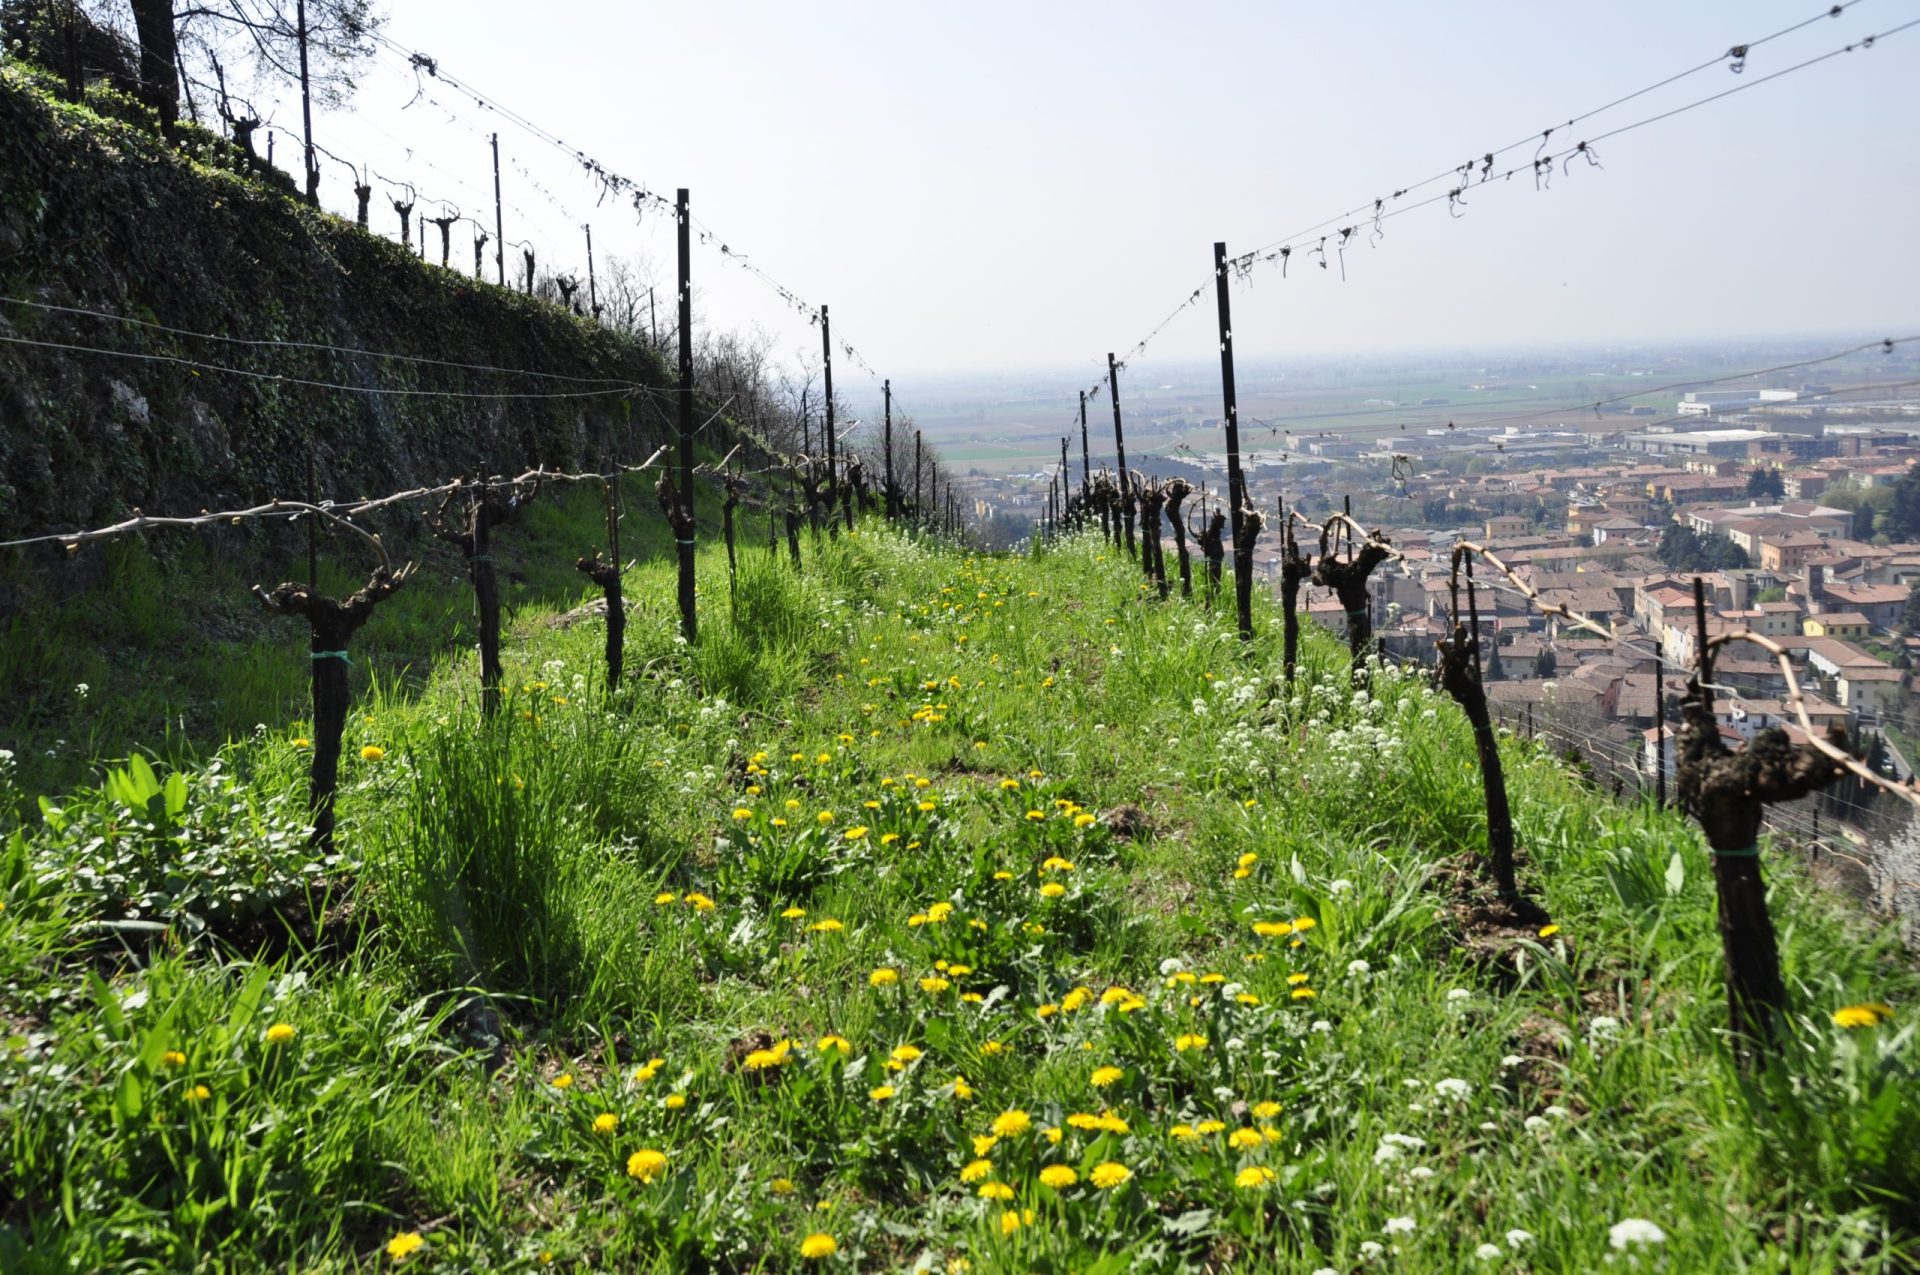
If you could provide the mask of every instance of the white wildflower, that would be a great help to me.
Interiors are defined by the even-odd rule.
[[[1359,1254],[1363,1260],[1370,1261],[1382,1255],[1385,1251],[1384,1246],[1375,1241],[1368,1240],[1360,1243],[1358,1247]]]
[[[1504,1255],[1504,1251],[1496,1245],[1489,1243],[1483,1243],[1474,1250],[1474,1258],[1483,1261],[1491,1261],[1501,1259]]]
[[[1348,975],[1354,977],[1365,976],[1371,972],[1371,965],[1363,959],[1356,959],[1349,962],[1346,968]]]
[[[1472,990],[1464,988],[1452,988],[1447,992],[1446,999],[1449,1003],[1458,1003],[1470,1000],[1473,995]]]
[[[1637,1218],[1627,1218],[1609,1228],[1609,1245],[1616,1250],[1625,1250],[1632,1245],[1646,1246],[1664,1243],[1667,1237],[1661,1227],[1649,1220]]]
[[[1401,1216],[1388,1219],[1382,1232],[1388,1235],[1413,1233],[1416,1228],[1415,1219],[1411,1216]]]
[[[1507,1231],[1504,1238],[1510,1248],[1517,1250],[1533,1242],[1534,1237],[1531,1233],[1521,1229],[1515,1228]]]
[[[1444,1098],[1455,1101],[1463,1101],[1470,1097],[1472,1086],[1467,1080],[1456,1078],[1447,1078],[1435,1083],[1434,1088],[1437,1094]]]

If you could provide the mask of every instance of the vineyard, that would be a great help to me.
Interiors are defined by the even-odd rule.
[[[1715,616],[1696,574],[1679,731],[1667,734],[1663,653],[1653,653],[1652,793],[1601,782],[1579,754],[1495,718],[1495,599],[1632,653],[1624,627],[1553,601],[1488,543],[1430,544],[1424,665],[1374,631],[1386,577],[1414,553],[1320,493],[1250,496],[1254,425],[1238,406],[1231,298],[1257,275],[1342,281],[1414,211],[1440,217],[1600,178],[1599,145],[1882,43],[1917,24],[1889,25],[1629,122],[1593,118],[1845,14],[1850,0],[1581,113],[1256,248],[1212,243],[1212,274],[1085,389],[1020,518],[979,494],[829,316],[674,197],[579,150],[338,5],[333,35],[241,18],[265,61],[297,49],[304,125],[297,136],[235,93],[191,12],[146,9],[135,45],[67,9],[15,4],[1,95],[0,269],[0,1169],[0,1270],[1406,1271],[1904,1271],[1920,1268],[1920,972],[1896,931],[1829,893],[1765,814],[1842,782],[1905,809],[1920,797],[1844,734],[1817,729],[1787,646]],[[376,52],[445,121],[488,141],[493,195],[419,153],[479,214],[314,143],[309,44],[335,79]],[[1122,373],[1211,290],[1221,391],[1219,467],[1141,452],[1164,429]],[[601,240],[508,149],[507,180],[584,231],[584,279],[502,191],[501,132],[467,126],[448,102],[557,150],[602,214]],[[768,288],[806,343],[800,360],[695,312],[695,241],[705,266]],[[1716,722],[1717,665],[1753,646],[1784,686],[1779,720],[1732,750]],[[1658,385],[1486,420],[1552,418],[1907,347],[1909,334],[1745,374]],[[605,252],[643,224],[674,238],[672,286]],[[354,173],[355,218],[320,203],[320,159]],[[868,420],[834,392],[835,363],[876,383]],[[274,133],[300,142],[301,186],[273,166]]]
[[[171,775],[135,761],[10,837],[4,871],[6,1203],[0,1260],[10,1271],[132,1266],[781,1269],[812,1261],[879,1269],[1599,1269],[1900,1269],[1914,1257],[1916,1076],[1912,1029],[1879,1007],[1909,1003],[1917,981],[1899,951],[1811,888],[1790,862],[1769,863],[1789,1017],[1759,1060],[1730,1039],[1709,855],[1679,814],[1614,802],[1555,760],[1502,732],[1519,883],[1544,919],[1521,926],[1482,877],[1487,821],[1470,725],[1442,691],[1377,663],[1356,691],[1344,643],[1304,633],[1289,690],[1277,604],[1256,598],[1252,647],[1204,600],[1162,600],[1123,551],[1089,530],[1022,558],[981,558],[867,519],[793,568],[765,546],[742,553],[734,599],[703,592],[701,641],[681,644],[668,558],[627,571],[626,680],[607,693],[601,625],[552,626],[536,607],[510,623],[501,712],[484,716],[469,656],[448,660],[417,696],[370,690],[346,720],[335,850],[310,851],[302,799],[313,725],[290,720]],[[725,578],[723,550],[701,550],[703,579]]]

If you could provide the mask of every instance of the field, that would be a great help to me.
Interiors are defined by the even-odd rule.
[[[1273,603],[1256,598],[1259,641],[1243,651],[1228,619],[1143,594],[1136,567],[1088,535],[1026,558],[980,558],[868,524],[834,542],[806,543],[803,573],[751,546],[730,600],[722,551],[702,549],[701,640],[677,641],[669,564],[656,554],[629,571],[628,682],[604,694],[598,623],[549,622],[583,597],[555,582],[512,615],[507,708],[483,724],[473,655],[457,649],[405,682],[357,666],[336,858],[315,860],[302,834],[307,722],[281,719],[176,769],[116,761],[18,823],[0,854],[0,1270],[580,1270],[1901,1271],[1920,1257],[1920,1052],[1910,1020],[1918,979],[1907,952],[1814,887],[1786,856],[1767,861],[1795,1023],[1771,1064],[1742,1069],[1728,1043],[1711,873],[1696,830],[1676,813],[1617,803],[1521,740],[1504,740],[1526,887],[1553,919],[1524,933],[1487,926],[1477,904],[1484,817],[1467,725],[1447,698],[1386,669],[1355,692],[1342,645],[1310,632],[1298,686],[1281,685]],[[418,628],[451,623],[440,604],[403,614]]]

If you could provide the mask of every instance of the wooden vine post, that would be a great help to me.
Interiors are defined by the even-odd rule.
[[[735,544],[735,510],[740,503],[744,488],[740,481],[729,472],[723,476],[724,499],[722,504],[723,534],[728,554],[730,606],[737,605],[737,566]]]
[[[349,641],[381,602],[401,588],[414,572],[413,563],[392,571],[381,550],[382,561],[364,587],[344,600],[327,597],[310,585],[296,582],[282,583],[269,592],[256,585],[252,591],[271,612],[302,617],[310,625],[313,732],[309,808],[313,824],[311,843],[319,851],[331,853],[334,842],[334,806],[343,731],[350,701],[349,682]]]
[[[1228,504],[1233,536],[1236,610],[1240,636],[1249,642],[1253,636],[1251,602],[1254,541],[1262,527],[1259,514],[1247,505],[1245,485],[1240,459],[1237,411],[1237,394],[1233,355],[1233,338],[1230,311],[1230,287],[1224,242],[1214,243],[1214,263],[1223,391],[1224,427],[1228,464]]]
[[[476,604],[481,667],[482,711],[488,719],[497,712],[501,697],[502,668],[500,657],[500,598],[496,565],[490,549],[490,529],[509,521],[523,502],[517,495],[509,496],[477,482],[469,496],[464,527],[448,523],[446,509],[461,489],[450,490],[438,509],[425,517],[426,524],[436,537],[460,549],[467,564]]]
[[[1504,778],[1504,771],[1485,693],[1480,658],[1480,628],[1469,549],[1457,544],[1453,550],[1450,586],[1452,628],[1450,637],[1439,642],[1438,683],[1461,707],[1472,728],[1482,780],[1487,819],[1488,869],[1502,900],[1511,903],[1519,901],[1514,859],[1514,831]],[[1466,573],[1471,633],[1461,621],[1459,591],[1463,564]]]
[[[1298,599],[1301,587],[1312,575],[1311,559],[1300,552],[1293,530],[1293,520],[1284,516],[1284,506],[1277,503],[1277,516],[1283,517],[1283,543],[1281,567],[1281,593],[1283,624],[1283,665],[1285,682],[1290,689],[1295,680],[1299,635]]]
[[[1186,530],[1181,511],[1181,504],[1193,491],[1192,485],[1183,478],[1176,477],[1165,484],[1165,504],[1167,516],[1175,542],[1182,597],[1188,599],[1192,597],[1190,555],[1187,541]]]
[[[883,456],[883,479],[884,517],[887,522],[893,523],[899,516],[898,499],[894,469],[893,434],[892,428],[890,379],[883,381],[884,417]]]
[[[603,558],[599,550],[576,559],[576,568],[602,589],[606,613],[605,657],[607,670],[607,689],[610,694],[617,689],[623,675],[625,614],[622,581],[619,530],[618,492],[614,481],[604,483],[606,503],[606,522],[609,558]]]
[[[1116,540],[1114,521],[1114,491],[1112,483],[1103,467],[1102,473],[1096,481],[1096,501],[1100,517],[1103,540],[1112,545]]]
[[[692,337],[692,304],[690,278],[690,218],[688,189],[679,188],[676,199],[679,301],[679,411],[678,434],[680,475],[677,493],[673,484],[663,478],[659,491],[667,519],[675,534],[678,551],[678,593],[682,637],[691,645],[697,637],[695,570],[694,455],[694,379]],[[665,506],[668,494],[678,496],[671,509]]]
[[[1125,547],[1130,557],[1137,557],[1134,533],[1135,500],[1129,484],[1124,447],[1122,416],[1117,380],[1117,364],[1113,353],[1109,352],[1107,358],[1117,457],[1118,493],[1118,513],[1124,524]],[[1116,526],[1116,536],[1120,528]]]
[[[1709,844],[1716,885],[1718,918],[1729,997],[1730,1028],[1737,1039],[1746,1042],[1743,1059],[1770,1046],[1789,1008],[1760,866],[1757,840],[1765,804],[1799,798],[1828,785],[1842,773],[1834,761],[1808,742],[1795,746],[1779,726],[1760,730],[1740,753],[1730,752],[1720,738],[1712,707],[1714,640],[1708,637],[1703,583],[1697,576],[1694,583],[1696,625],[1698,630],[1696,670],[1684,700],[1676,753],[1678,795],[1683,808],[1699,821]]]

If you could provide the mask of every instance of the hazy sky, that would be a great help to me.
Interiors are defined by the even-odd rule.
[[[1080,366],[1088,383],[1106,349],[1125,350],[1209,277],[1213,239],[1239,251],[1264,245],[1822,11],[1817,0],[1603,4],[1376,3],[1363,9],[1291,3],[553,3],[393,0],[389,35],[622,172],[665,192],[688,185],[698,216],[807,301],[831,303],[837,333],[909,393],[914,372]],[[1346,282],[1295,253],[1287,276],[1266,268],[1234,293],[1237,344],[1246,358],[1316,350],[1919,329],[1920,27],[1610,142],[1537,194],[1530,173],[1470,193],[1458,220],[1443,202],[1388,221],[1375,248],[1365,218],[1346,254]],[[355,117],[319,121],[320,141],[492,217],[485,140],[412,94],[412,79],[391,56],[365,76]],[[577,222],[592,219],[599,253],[646,253],[671,281],[671,225],[595,201],[591,185],[555,151],[431,81],[430,90],[480,133],[499,127],[507,157],[508,239],[528,233],[579,265]],[[1846,12],[1754,50],[1741,77],[1717,65],[1556,135],[1556,147],[1723,90],[1920,16],[1915,0],[1861,0]],[[712,326],[767,329],[788,353],[819,339],[754,278],[696,247],[694,275]],[[1212,293],[1168,328],[1145,358],[1172,362],[1214,355]],[[351,199],[334,167],[324,197]],[[1527,166],[1531,144],[1500,159]]]

